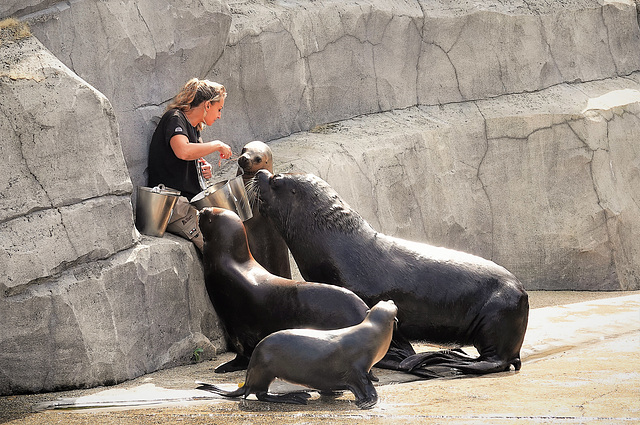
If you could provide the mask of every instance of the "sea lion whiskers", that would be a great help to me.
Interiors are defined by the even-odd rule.
[[[259,190],[258,183],[255,176],[248,180],[245,184],[245,190],[247,194],[250,206],[253,210],[255,206],[259,203],[259,195],[258,197]]]

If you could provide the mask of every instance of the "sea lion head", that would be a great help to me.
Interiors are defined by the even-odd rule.
[[[243,171],[245,176],[252,177],[258,170],[265,169],[272,173],[273,171],[273,157],[272,152],[269,146],[263,142],[259,141],[253,141],[246,144],[243,148],[240,156],[237,161],[239,166]]]
[[[223,255],[230,255],[237,261],[246,261],[250,256],[245,228],[241,220],[235,212],[226,209],[213,207],[207,207],[199,211],[199,226],[203,236],[204,242],[203,254],[205,258],[214,259]]]
[[[349,207],[329,185],[322,179],[312,174],[294,173],[272,174],[265,170],[261,170],[256,173],[256,178],[258,184],[260,212],[270,218],[274,224],[285,238],[294,237],[294,232],[306,232],[334,230],[339,230],[345,232],[354,232],[366,223],[359,214]]]
[[[380,301],[372,308],[368,311],[366,320],[384,325],[393,328],[397,320],[398,308],[392,300],[386,301]]]

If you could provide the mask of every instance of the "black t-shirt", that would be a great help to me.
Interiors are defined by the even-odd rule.
[[[148,186],[154,187],[161,183],[170,188],[178,190],[189,200],[201,191],[197,175],[196,164],[194,160],[186,161],[178,158],[174,153],[170,145],[170,141],[173,136],[179,134],[185,135],[191,144],[200,142],[200,132],[188,122],[183,112],[177,109],[171,109],[163,115],[153,135],[149,149],[148,164]]]

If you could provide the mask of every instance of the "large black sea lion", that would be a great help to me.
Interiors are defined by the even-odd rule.
[[[369,306],[386,299],[393,299],[398,307],[398,332],[409,340],[421,340],[447,346],[475,345],[480,355],[476,358],[469,357],[460,350],[416,354],[402,361],[398,368],[426,377],[433,376],[434,366],[448,366],[467,374],[482,374],[509,370],[512,364],[517,371],[521,365],[520,354],[528,319],[528,295],[516,277],[504,268],[490,261],[470,254],[386,236],[374,230],[357,212],[350,208],[326,182],[311,174],[280,174],[274,176],[264,170],[257,173],[262,210],[274,223],[285,239],[304,279],[342,286],[356,292]]]
[[[255,260],[273,274],[287,278],[292,278],[288,248],[285,242],[269,220],[260,214],[256,203],[252,200],[252,208],[253,216],[244,222],[250,250]],[[238,174],[242,173],[243,180],[248,189],[249,196],[254,195],[251,184],[254,182],[253,178],[258,170],[265,169],[273,174],[273,155],[269,146],[262,141],[251,141],[244,146],[237,161],[239,168]]]
[[[224,326],[230,343],[237,355],[235,359],[216,368],[216,373],[221,373],[245,369],[255,346],[266,336],[279,330],[297,328],[334,329],[342,328],[361,323],[369,308],[359,297],[349,290],[330,285],[295,281],[271,274],[254,260],[248,248],[245,230],[241,220],[233,211],[217,208],[205,208],[199,212],[199,223],[204,239],[203,257],[205,284],[212,303]]]
[[[279,331],[266,337],[256,346],[248,367],[245,384],[235,391],[226,391],[211,384],[202,383],[198,388],[229,397],[246,397],[254,392],[259,400],[296,404],[305,404],[309,394],[302,392],[276,395],[267,393],[269,386],[276,377],[289,382],[301,385],[327,393],[348,390],[355,395],[356,405],[362,409],[371,408],[376,404],[378,397],[372,382],[371,367],[385,356],[390,344],[397,312],[397,308],[392,301],[381,301],[372,308],[360,324],[342,329],[334,330],[317,330],[303,329]]]

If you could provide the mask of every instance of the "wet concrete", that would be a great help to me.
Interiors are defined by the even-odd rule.
[[[158,372],[112,387],[44,394],[0,397],[0,423],[21,424],[145,424],[174,423],[197,424],[239,424],[250,423],[281,424],[322,423],[424,423],[445,424],[586,423],[613,424],[640,423],[640,293],[531,292],[530,323],[522,352],[523,365],[521,370],[480,377],[416,381],[409,375],[378,369],[374,370],[380,379],[377,388],[380,400],[373,409],[362,411],[355,406],[353,395],[347,392],[336,398],[320,397],[315,391],[307,406],[293,406],[262,403],[252,398],[242,401],[226,399],[195,389],[194,380],[206,380],[230,389],[244,380],[244,372],[221,375],[213,374],[213,368],[233,356],[228,352],[214,360]],[[292,389],[289,384],[279,382],[271,388],[278,390]],[[416,344],[417,351],[432,348],[422,344]]]

